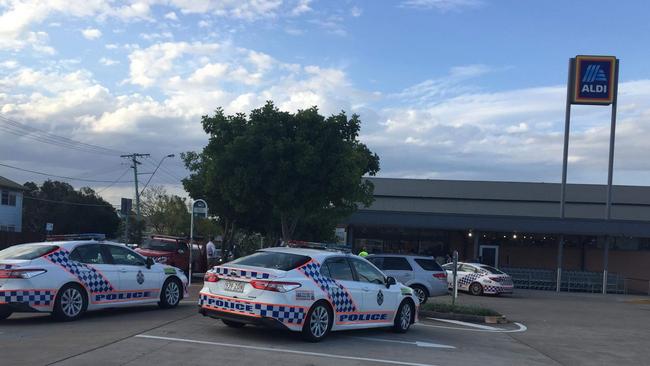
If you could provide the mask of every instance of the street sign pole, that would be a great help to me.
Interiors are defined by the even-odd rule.
[[[452,305],[455,305],[458,294],[458,280],[457,276],[458,256],[458,251],[454,251],[453,254],[453,288]]]
[[[194,226],[194,203],[192,204],[191,217],[190,237],[189,254],[189,265],[188,270],[189,268],[188,279],[188,285],[191,285],[192,281],[192,272],[193,252],[193,248],[194,230],[193,232]]]
[[[197,214],[205,218],[208,216],[208,207],[206,201],[202,199],[198,199],[193,202],[191,208],[191,222],[190,231],[189,260],[188,273],[189,277],[188,280],[188,284],[191,284],[192,279],[193,267],[193,256],[194,234],[194,219]]]

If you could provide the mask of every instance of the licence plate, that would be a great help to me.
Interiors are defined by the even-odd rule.
[[[243,293],[244,289],[245,282],[235,281],[230,281],[226,280],[224,284],[224,289],[227,291],[234,292]]]

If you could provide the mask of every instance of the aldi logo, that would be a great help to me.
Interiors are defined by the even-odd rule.
[[[577,56],[575,60],[573,84],[573,104],[589,104],[608,105],[612,103],[615,96],[615,84],[617,77],[617,61],[615,57],[611,56]]]

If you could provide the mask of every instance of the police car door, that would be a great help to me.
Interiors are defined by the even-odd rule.
[[[349,263],[345,257],[341,256],[339,257],[330,257],[325,260],[321,269],[321,275],[328,277],[336,282],[336,286],[330,285],[329,293],[329,297],[335,308],[335,325],[342,325],[357,324],[349,318],[355,313],[362,311],[363,293],[362,287],[360,283],[355,281],[352,269]]]
[[[387,289],[385,282],[385,275],[380,271],[369,263],[358,258],[349,258],[355,273],[356,279],[361,286],[363,293],[363,302],[364,314],[363,319],[366,324],[370,324],[391,323],[398,304],[397,303],[400,292],[399,286],[394,285]]]
[[[120,296],[116,299],[125,302],[136,302],[158,300],[161,283],[162,274],[157,272],[153,268],[147,269],[145,260],[139,255],[126,247],[115,245],[104,245],[104,246],[112,258],[113,265],[118,269],[120,279],[119,284]]]
[[[116,290],[119,285],[119,273],[115,267],[110,264],[110,260],[101,249],[99,244],[82,244],[73,249],[70,254],[70,261],[79,263],[75,276],[89,291],[90,306],[102,304],[103,294],[112,290]]]

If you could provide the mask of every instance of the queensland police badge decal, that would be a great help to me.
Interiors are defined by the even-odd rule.
[[[378,305],[382,305],[384,300],[384,296],[381,290],[380,289],[377,295],[377,303]]]
[[[138,284],[143,284],[144,280],[144,273],[143,275],[142,271],[138,271],[136,278]]]

